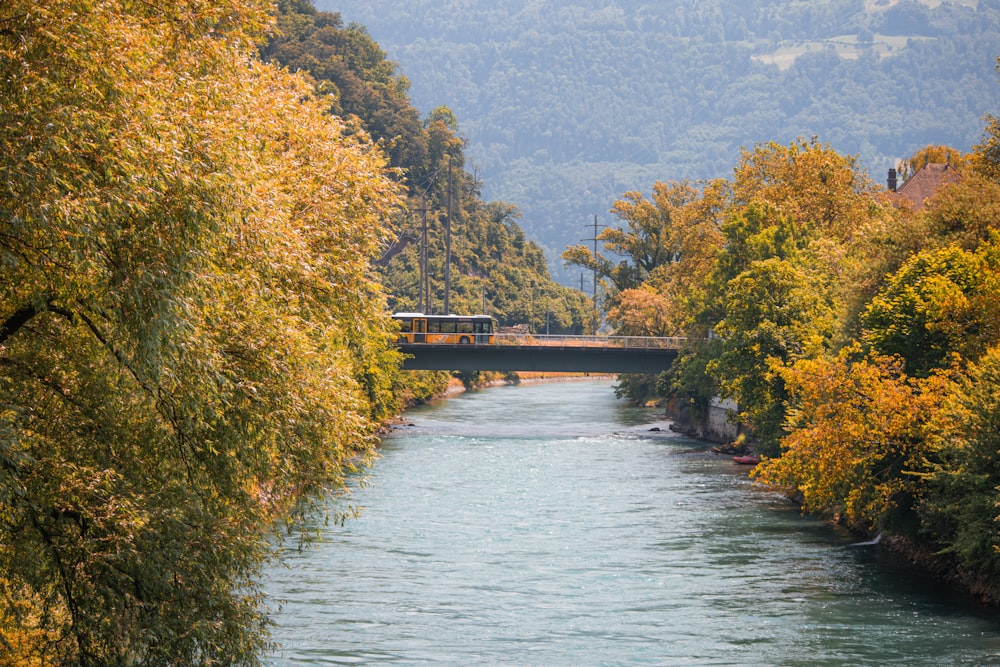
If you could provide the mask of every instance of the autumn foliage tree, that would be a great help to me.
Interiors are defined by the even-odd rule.
[[[390,234],[385,222],[399,199],[384,158],[362,132],[339,121],[303,79],[259,62],[254,51],[270,21],[266,4],[250,0],[138,3],[121,0],[13,0],[0,5],[0,259],[0,651],[20,664],[256,664],[268,639],[258,577],[274,522],[341,488],[347,469],[370,454],[374,427],[392,406],[385,374],[395,366],[383,296],[369,269]]]
[[[918,479],[904,473],[921,471],[928,423],[942,402],[949,385],[942,375],[919,381],[906,376],[899,358],[863,354],[857,345],[843,349],[835,359],[817,358],[799,360],[794,365],[776,370],[783,376],[791,401],[786,424],[789,434],[781,440],[782,455],[765,460],[753,473],[759,481],[801,498],[804,510],[838,520],[859,532],[873,532],[883,528],[892,517],[906,511],[912,512]]]
[[[870,203],[872,187],[853,159],[845,158],[814,139],[783,146],[771,143],[744,152],[733,174],[721,212],[722,244],[706,277],[705,293],[692,320],[709,327],[721,338],[717,346],[701,348],[702,362],[723,396],[734,399],[740,406],[739,420],[757,438],[761,450],[775,455],[784,430],[784,413],[787,394],[780,369],[802,359],[822,355],[836,347],[840,328],[850,317],[842,289],[852,275],[845,246],[875,213]]]
[[[1000,330],[1000,191],[997,118],[988,115],[982,141],[969,156],[945,146],[926,146],[904,161],[909,174],[930,162],[949,162],[958,174],[917,207],[874,186],[852,157],[842,155],[815,139],[761,144],[743,152],[731,178],[701,185],[656,183],[651,198],[627,192],[613,210],[626,224],[598,237],[622,258],[618,263],[581,245],[568,249],[563,258],[598,271],[610,287],[610,320],[621,334],[686,333],[689,340],[670,370],[655,381],[625,377],[619,392],[643,400],[654,387],[692,427],[704,423],[713,397],[731,398],[739,407],[731,416],[764,459],[754,474],[759,482],[799,499],[804,509],[866,534],[881,531],[924,541],[980,576],[985,596],[1000,602],[997,517],[996,367]]]
[[[722,339],[720,354],[708,363],[708,371],[718,382],[723,394],[738,400],[742,418],[751,426],[762,450],[772,454],[784,432],[785,402],[788,396],[782,368],[798,360],[822,355],[832,332],[831,306],[825,293],[815,286],[822,282],[788,260],[773,258],[755,262],[726,284],[725,317],[718,323],[717,330]]]

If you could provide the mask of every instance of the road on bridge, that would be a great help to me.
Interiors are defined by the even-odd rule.
[[[407,355],[401,367],[405,370],[437,370],[460,371],[623,373],[656,374],[668,369],[685,339],[672,338],[605,336],[579,336],[509,335],[497,334],[495,343],[455,344],[399,343],[399,349]]]

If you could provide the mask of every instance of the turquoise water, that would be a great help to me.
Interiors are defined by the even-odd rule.
[[[407,424],[384,441],[381,458],[349,500],[365,509],[342,526],[320,526],[320,541],[300,551],[290,543],[266,578],[281,649],[267,663],[274,666],[365,664],[426,665],[1000,665],[1000,617],[910,571],[870,546],[856,546],[850,536],[802,515],[781,498],[754,488],[732,460],[706,452],[703,444],[650,428],[665,425],[654,411],[635,408],[615,399],[609,383],[592,381],[499,388],[470,393],[407,413]]]

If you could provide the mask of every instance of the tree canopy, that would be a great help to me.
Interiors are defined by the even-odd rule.
[[[256,664],[268,639],[258,576],[275,524],[342,487],[345,472],[370,454],[376,424],[394,407],[384,376],[395,365],[384,298],[370,267],[392,236],[387,222],[401,199],[382,153],[358,127],[338,119],[304,79],[260,62],[255,51],[271,21],[266,4],[245,0],[139,3],[122,0],[14,0],[0,6],[0,172],[0,395],[0,651],[19,664]]]
[[[919,205],[873,186],[855,162],[816,140],[762,144],[744,152],[731,177],[686,189],[680,207],[676,199],[625,194],[614,207],[626,225],[602,234],[606,246],[623,252],[619,267],[579,247],[567,249],[566,259],[604,270],[612,323],[623,333],[639,330],[688,335],[688,343],[671,370],[657,378],[623,377],[618,391],[643,400],[654,390],[672,399],[682,417],[705,418],[712,396],[731,398],[739,407],[733,418],[764,459],[753,473],[758,481],[800,500],[804,509],[838,521],[864,534],[884,531],[925,542],[955,559],[954,569],[980,576],[982,596],[1000,602],[995,576],[1000,564],[996,498],[994,369],[1000,336],[1000,233],[994,208],[1000,203],[990,165],[995,126],[989,117],[976,153],[967,156],[942,146],[928,146],[903,162],[918,171],[935,158],[962,166],[957,180],[943,184]],[[679,186],[656,183],[654,193],[673,191]],[[651,254],[639,240],[645,240],[661,254]]]

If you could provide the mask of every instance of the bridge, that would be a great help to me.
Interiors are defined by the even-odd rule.
[[[407,355],[401,367],[405,370],[488,371],[615,373],[656,374],[668,369],[685,339],[672,338],[617,336],[576,336],[496,334],[495,343],[445,344],[419,343],[399,343],[398,348]]]

